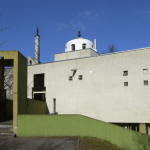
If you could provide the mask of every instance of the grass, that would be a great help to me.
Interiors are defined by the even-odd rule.
[[[110,143],[106,141],[94,138],[86,137],[81,137],[80,140],[80,146],[79,150],[124,150],[124,149],[117,147],[117,146]]]

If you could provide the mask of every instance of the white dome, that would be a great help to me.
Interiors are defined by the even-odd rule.
[[[67,42],[65,48],[65,52],[73,51],[76,50],[89,49],[90,48],[94,50],[95,51],[97,51],[93,43],[93,42],[90,41],[90,40],[79,37],[77,38]]]

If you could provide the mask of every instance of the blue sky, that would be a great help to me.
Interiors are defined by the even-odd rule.
[[[114,43],[116,47],[120,51],[130,50],[135,49],[146,47],[150,47],[150,0],[102,0],[43,0],[2,0],[0,7],[0,28],[5,28],[7,29],[0,33],[0,43],[6,41],[6,43],[0,46],[0,50],[18,50],[27,58],[28,56],[35,57],[34,50],[34,39],[36,32],[37,25],[39,27],[40,41],[40,59],[41,63],[50,62],[54,61],[54,54],[57,53],[65,52],[65,44],[70,40],[77,38],[78,31],[81,30],[81,37],[94,41],[94,39],[97,39],[97,47],[98,53],[102,53],[108,49],[108,45]]]

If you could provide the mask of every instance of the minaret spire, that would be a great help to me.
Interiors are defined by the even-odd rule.
[[[40,62],[40,37],[38,33],[39,31],[38,26],[37,28],[36,32],[37,30],[35,37],[35,56],[36,64],[39,64]]]
[[[37,31],[36,35],[40,35],[38,33],[39,30],[37,25]]]

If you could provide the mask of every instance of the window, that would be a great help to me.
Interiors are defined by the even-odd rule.
[[[124,86],[128,86],[128,82],[124,82]]]
[[[45,94],[46,93],[34,93],[34,98],[35,100],[46,101]]]
[[[146,74],[148,73],[148,69],[143,69],[143,73]]]
[[[56,98],[54,98],[53,101],[53,110],[55,114],[56,112]]]
[[[86,49],[86,44],[84,44],[86,43],[82,44],[82,49]]]
[[[123,71],[123,76],[128,76],[128,71]]]
[[[30,65],[32,65],[32,61],[30,59]]]
[[[69,81],[72,81],[73,80],[72,76],[69,76]]]
[[[82,80],[82,75],[79,75],[79,80]]]
[[[75,44],[72,44],[71,47],[72,47],[72,51],[75,51]]]
[[[144,80],[144,85],[147,86],[148,86],[148,80]]]
[[[44,73],[42,74],[34,74],[34,86],[33,91],[45,91],[46,89],[46,87],[44,87],[44,82],[45,76],[44,78]]]

